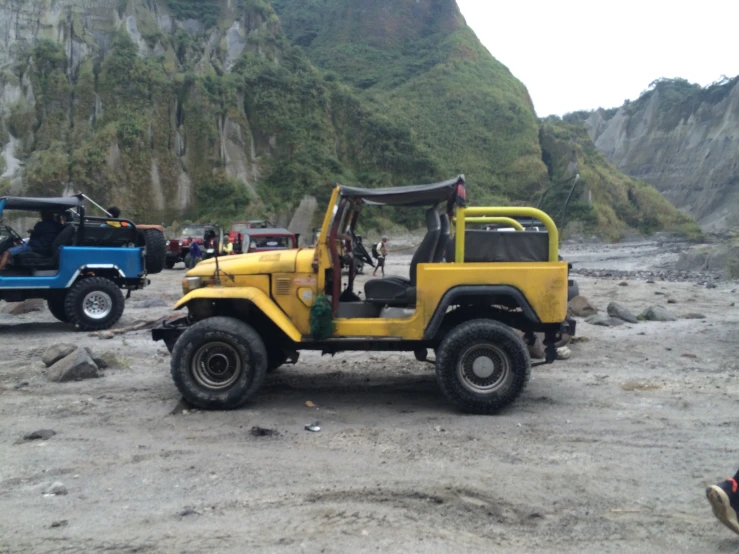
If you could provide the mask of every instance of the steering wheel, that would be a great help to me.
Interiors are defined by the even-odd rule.
[[[350,230],[350,235],[352,239],[352,251],[357,258],[368,264],[373,267],[375,267],[374,261],[361,242],[357,238],[353,230]]]
[[[16,242],[22,242],[22,237],[11,227],[10,226],[6,226],[6,231],[7,229],[8,233],[15,243]]]

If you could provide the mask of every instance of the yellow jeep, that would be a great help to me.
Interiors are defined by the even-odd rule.
[[[548,363],[556,358],[555,344],[564,332],[575,334],[566,321],[568,294],[568,263],[559,260],[557,227],[545,213],[531,208],[466,208],[464,176],[432,185],[369,189],[335,185],[316,246],[308,248],[216,258],[199,263],[183,279],[183,294],[174,309],[187,308],[187,315],[152,330],[154,340],[163,340],[171,353],[171,374],[185,400],[203,409],[234,409],[246,403],[261,388],[267,372],[289,361],[296,363],[299,350],[316,350],[331,354],[343,351],[412,351],[420,361],[426,361],[428,349],[435,350],[436,375],[441,388],[451,402],[469,413],[492,413],[513,402],[525,387],[532,366],[524,339],[533,343],[535,331],[544,333]],[[354,234],[362,210],[380,205],[425,209],[427,232],[412,258],[409,276],[372,279],[364,285],[363,300],[355,289],[355,264],[350,264],[349,274],[342,284],[341,259],[348,254],[374,266],[374,260]],[[513,217],[536,218],[548,232],[526,232]],[[491,223],[517,229],[516,233],[485,230]]]

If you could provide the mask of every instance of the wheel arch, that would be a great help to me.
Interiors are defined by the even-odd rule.
[[[501,319],[492,314],[499,316],[505,312],[496,312],[493,306],[498,305],[504,305],[509,308],[520,309],[516,319],[521,327],[536,327],[541,326],[541,321],[524,294],[517,288],[510,285],[461,285],[450,289],[446,292],[438,304],[424,332],[424,340],[431,341],[437,341],[442,339],[445,332],[444,322],[448,323],[454,319],[456,310],[450,312],[449,308],[456,306],[461,307],[470,305],[470,317],[484,317],[484,312],[489,311],[492,319]],[[501,321],[505,323],[514,326],[512,321]]]
[[[178,301],[174,308],[176,310],[186,307],[192,313],[200,311],[207,317],[216,315],[232,317],[250,324],[262,334],[267,335],[277,333],[280,343],[285,339],[297,343],[301,341],[302,335],[285,313],[280,309],[274,301],[261,290],[251,287],[232,287],[224,288],[206,287],[191,292]]]

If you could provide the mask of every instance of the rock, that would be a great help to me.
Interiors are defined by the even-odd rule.
[[[646,283],[649,284],[655,284],[655,281],[650,279],[651,280],[647,280]]]
[[[23,439],[27,441],[36,440],[46,440],[55,435],[57,435],[55,431],[51,429],[41,429],[28,434],[24,435]]]
[[[178,513],[177,515],[182,518],[183,517],[185,517],[193,515],[200,515],[200,513],[195,510],[191,508],[185,508],[185,509]]]
[[[41,311],[44,307],[44,300],[40,299],[29,299],[22,302],[12,303],[8,303],[1,308],[2,313],[14,315],[20,315],[37,311]]]
[[[733,302],[728,306],[733,307],[735,306],[735,302]]]
[[[611,302],[607,307],[607,312],[609,316],[620,319],[627,322],[632,323],[637,323],[638,321],[635,315],[631,312],[624,306],[617,302]]]
[[[676,304],[677,302],[677,300],[671,298],[667,300],[667,303],[670,304]]]
[[[598,313],[598,309],[590,303],[588,299],[580,295],[572,298],[568,303],[569,310],[574,316],[583,317],[587,317]]]
[[[79,346],[69,343],[56,343],[46,349],[42,357],[42,361],[46,367],[49,367],[58,361],[67,356],[76,350]]]
[[[571,351],[568,347],[564,346],[564,347],[557,348],[556,353],[557,351],[557,359],[564,360],[569,359],[571,356]]]
[[[45,490],[43,494],[46,496],[58,496],[67,495],[68,491],[66,487],[63,483],[59,482],[55,482]]]
[[[90,357],[85,349],[81,348],[77,348],[76,350],[64,358],[58,361],[49,368],[47,374],[48,379],[53,382],[65,382],[99,377],[100,375],[98,367]]]
[[[89,349],[86,349],[88,353],[100,370],[101,369],[121,369],[127,366],[114,352],[106,351],[98,355],[93,355]]]
[[[628,282],[624,281],[623,281],[619,283],[618,286],[625,287],[625,286],[629,286]]]
[[[660,291],[657,291],[653,294],[658,295],[665,295],[665,293]]]
[[[677,317],[664,307],[653,305],[644,310],[637,318],[641,320],[654,321],[660,321],[664,322],[669,321],[677,321]]]
[[[713,282],[709,282],[704,286],[709,289],[713,289],[717,288],[717,284]]]
[[[132,303],[132,308],[137,309],[158,308],[163,307],[168,308],[169,304],[163,300],[159,298],[149,298]]]
[[[255,437],[263,437],[278,436],[279,432],[273,429],[264,428],[257,426],[253,426],[250,431],[250,434]]]
[[[590,316],[585,319],[585,322],[594,325],[611,327],[618,326],[624,324],[624,321],[620,319],[608,316],[604,314],[595,314]]]
[[[50,526],[51,528],[66,527],[68,524],[68,520],[59,520],[57,521],[53,521]]]
[[[682,319],[706,319],[706,316],[700,313],[688,313],[681,316]]]
[[[107,340],[112,339],[116,336],[111,331],[102,331],[98,333],[98,338],[101,340]]]

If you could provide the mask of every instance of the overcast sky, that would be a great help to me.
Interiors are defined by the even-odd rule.
[[[653,0],[606,2],[595,0],[457,0],[467,22],[490,52],[527,86],[538,115],[562,114],[581,109],[607,108],[621,105],[625,99],[635,99],[654,80],[661,77],[681,77],[705,86],[725,75],[731,77],[739,75],[739,43],[736,29],[739,22],[739,0],[687,0],[677,1]]]

